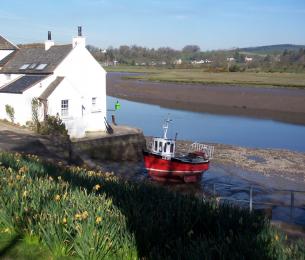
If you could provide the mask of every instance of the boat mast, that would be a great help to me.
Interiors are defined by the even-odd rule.
[[[169,119],[165,120],[165,122],[163,126],[164,132],[163,139],[167,139],[167,133],[169,125],[169,122],[173,121],[168,118]]]

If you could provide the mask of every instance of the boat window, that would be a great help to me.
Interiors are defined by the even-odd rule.
[[[173,153],[174,151],[174,144],[171,144],[170,147],[170,152]]]
[[[158,147],[158,143],[159,142],[155,141],[154,148],[155,151],[157,151]]]
[[[167,146],[167,144],[165,142],[164,148],[164,152],[166,152]]]
[[[162,152],[162,142],[159,142],[159,152]]]

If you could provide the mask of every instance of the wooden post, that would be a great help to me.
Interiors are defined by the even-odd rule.
[[[112,121],[113,125],[118,125],[116,123],[115,116],[116,115],[112,115]]]
[[[253,195],[252,197],[253,193],[253,189],[251,185],[250,187],[249,196],[250,197],[249,200],[249,211],[252,212],[253,204]]]

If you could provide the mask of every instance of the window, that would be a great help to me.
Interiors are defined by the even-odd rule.
[[[37,65],[38,64],[34,63],[30,65],[29,68],[30,69],[34,69]]]
[[[42,70],[48,65],[46,64],[39,64],[36,68],[36,70]]]
[[[96,97],[92,97],[92,108],[95,109],[97,104],[97,98]]]
[[[25,64],[23,65],[18,69],[23,70],[24,70],[28,68],[30,65],[31,64]]]
[[[162,142],[159,142],[159,152],[162,152]]]
[[[69,110],[68,112],[69,106],[69,100],[61,100],[61,116],[65,116],[64,117],[69,115]]]
[[[170,148],[170,152],[173,153],[174,151],[174,144],[171,144]]]
[[[156,141],[155,140],[154,150],[157,151],[158,146],[158,142]]]

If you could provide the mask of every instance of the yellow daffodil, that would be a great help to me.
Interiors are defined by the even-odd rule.
[[[67,224],[67,220],[66,217],[64,217],[62,222],[63,224]]]
[[[102,220],[102,218],[100,217],[96,217],[96,223],[99,224]]]
[[[93,189],[97,191],[102,187],[98,184],[96,184]]]
[[[27,191],[24,191],[22,196],[25,197],[27,196]]]
[[[82,214],[82,218],[83,220],[87,219],[89,215],[87,211],[84,211]]]
[[[78,220],[82,218],[82,215],[77,213],[77,215],[76,213],[74,217],[77,221]]]

